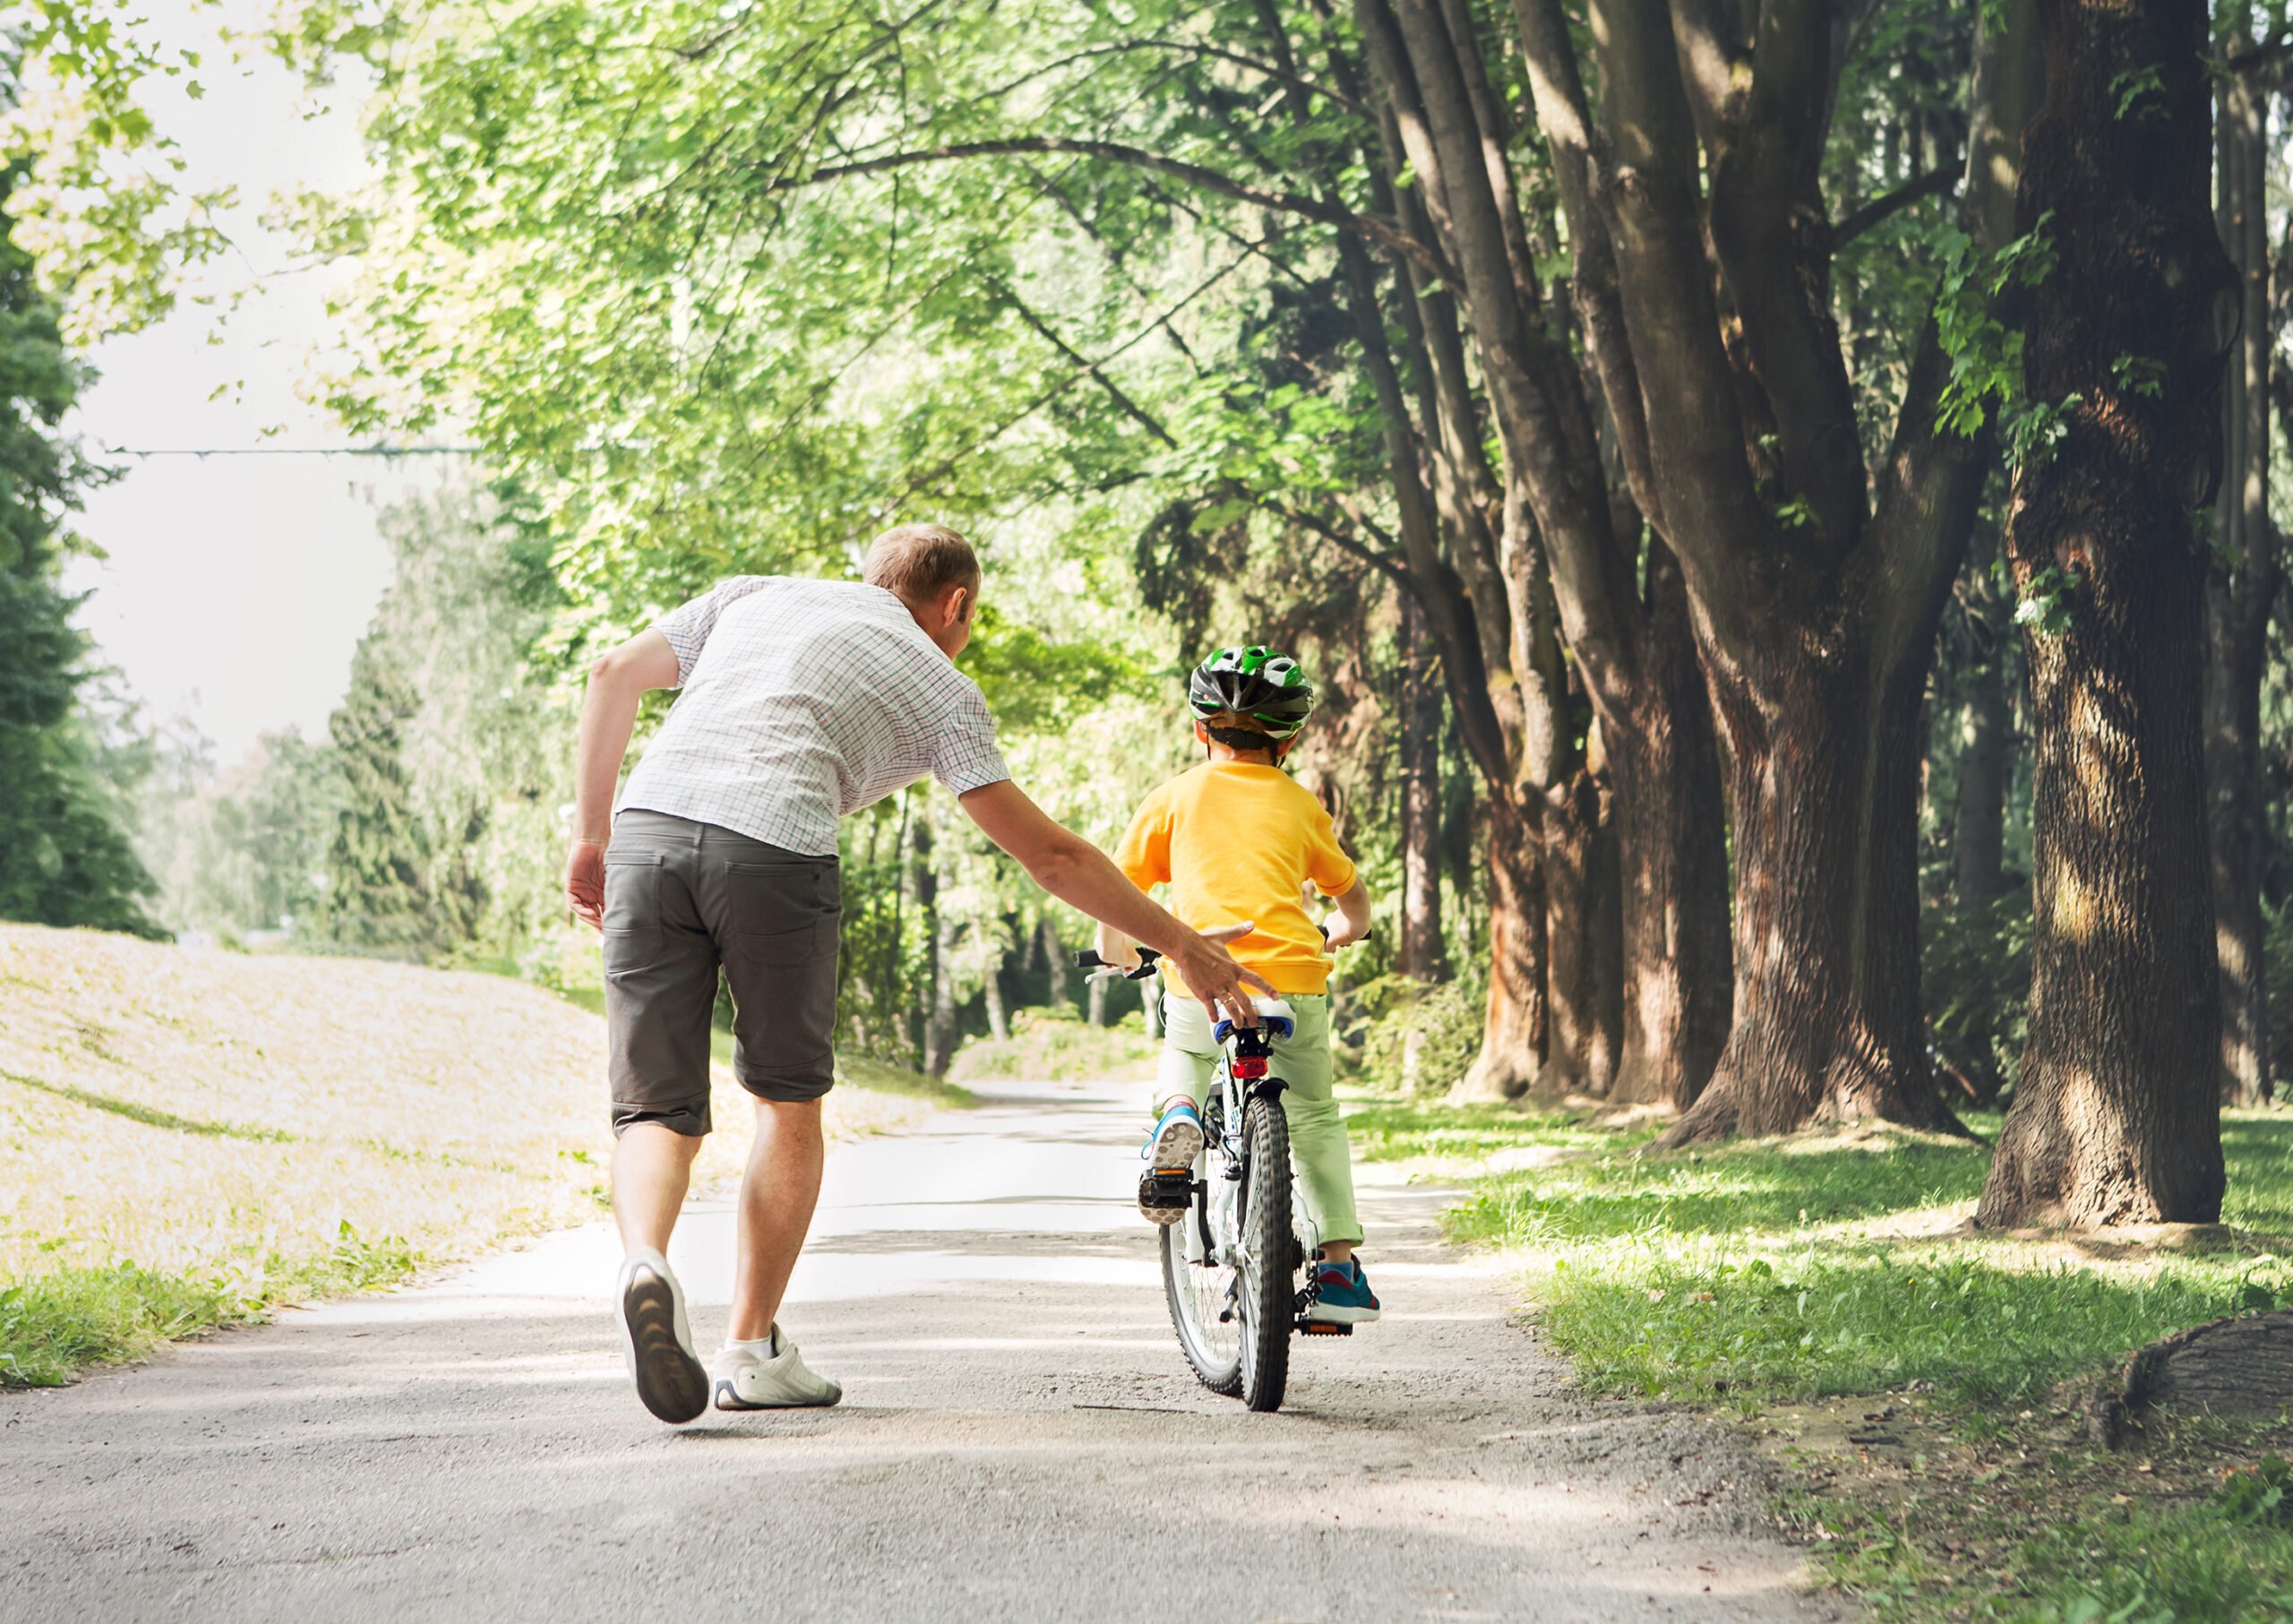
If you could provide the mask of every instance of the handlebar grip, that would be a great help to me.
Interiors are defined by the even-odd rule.
[[[1104,958],[1094,949],[1079,950],[1073,955],[1073,962],[1078,968],[1118,970],[1127,980],[1145,980],[1155,974],[1156,965],[1162,956],[1155,949],[1139,944],[1136,949],[1139,958],[1139,966],[1134,969],[1125,969]]]

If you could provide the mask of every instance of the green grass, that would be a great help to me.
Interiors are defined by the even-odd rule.
[[[1809,1416],[1866,1412],[1844,1395],[1889,1395],[1887,1431],[1923,1430],[1897,1481],[1849,1448],[1840,1482],[1791,1497],[1789,1515],[1822,1536],[1817,1568],[1889,1616],[2134,1623],[2293,1618],[2293,1530],[2238,1522],[2208,1491],[2220,1472],[2276,1435],[2223,1432],[2137,1474],[2132,1456],[2093,1454],[2057,1396],[2113,1367],[2130,1349],[2189,1325],[2252,1309],[2293,1305],[2293,1113],[2234,1113],[2223,1122],[2232,1241],[2177,1251],[1971,1235],[1960,1227],[1988,1168],[1988,1145],[1888,1130],[1668,1153],[1645,1151],[1648,1129],[1610,1134],[1582,1119],[1482,1107],[1376,1104],[1348,1113],[1359,1154],[1379,1161],[1431,1157],[1447,1178],[1465,1156],[1516,1166],[1474,1179],[1445,1221],[1454,1239],[1501,1246],[1516,1266],[1540,1330],[1593,1389],[1714,1405],[1748,1420],[1803,1407]],[[1889,1478],[1884,1493],[1857,1494],[1858,1478]],[[1997,1137],[1996,1117],[1971,1121],[1985,1141]]]
[[[295,1136],[280,1130],[246,1127],[180,1116],[174,1113],[68,1086],[55,1084],[6,1071],[0,1071],[1,1080],[150,1126],[203,1136],[255,1142],[293,1142]]]
[[[0,1388],[63,1386],[88,1367],[140,1358],[164,1342],[255,1320],[279,1303],[346,1293],[402,1279],[417,1267],[421,1259],[399,1239],[362,1237],[344,1220],[332,1248],[316,1258],[290,1262],[273,1253],[254,1271],[175,1276],[127,1261],[110,1267],[69,1267],[0,1288]]]

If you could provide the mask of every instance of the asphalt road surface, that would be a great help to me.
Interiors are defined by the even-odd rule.
[[[607,1305],[616,1250],[605,1227],[564,1233],[409,1291],[356,1299],[200,1342],[69,1389],[0,1397],[0,1619],[33,1620],[1803,1620],[1842,1617],[1840,1604],[1800,1594],[1797,1555],[1765,1536],[1725,1436],[1685,1415],[1572,1396],[1562,1367],[1507,1316],[1511,1297],[1488,1264],[1443,1248],[1431,1226],[1439,1196],[1363,1172],[1368,1262],[1387,1317],[1353,1337],[1299,1343],[1284,1409],[1256,1416],[1195,1383],[1167,1328],[1150,1233],[1130,1204],[1141,1106],[1128,1089],[1014,1086],[976,1108],[834,1152],[821,1213],[782,1323],[847,1396],[836,1410],[711,1416],[683,1431],[653,1422],[627,1387]],[[674,1250],[705,1353],[721,1334],[731,1231],[722,1205],[696,1204]]]

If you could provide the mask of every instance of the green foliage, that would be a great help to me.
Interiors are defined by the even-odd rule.
[[[159,41],[159,30],[126,0],[30,0],[14,9],[6,43],[4,111],[0,113],[0,160],[21,166],[21,192],[14,208],[47,284],[68,296],[70,335],[76,343],[136,330],[172,310],[181,269],[213,257],[228,245],[213,221],[232,193],[186,190],[180,179],[186,167],[176,142],[155,124],[140,99],[154,84],[174,82],[191,100],[202,97],[200,51]],[[193,0],[202,9],[217,0]]]
[[[466,939],[484,898],[467,866],[468,851],[483,829],[478,821],[435,843],[416,811],[414,785],[404,760],[404,727],[418,703],[411,684],[371,640],[354,655],[349,692],[329,723],[333,746],[329,760],[339,781],[335,829],[327,854],[326,928],[331,940],[348,948],[417,958],[428,957]]]
[[[1018,1010],[1013,1017],[1010,1038],[975,1037],[958,1053],[951,1076],[959,1081],[1063,1081],[1150,1076],[1162,1044],[1146,1035],[1142,1012],[1134,1008],[1112,1026],[1093,1027],[1064,1008]]]
[[[1348,1077],[1370,1088],[1386,1092],[1444,1092],[1464,1076],[1480,1053],[1485,1019],[1486,982],[1471,975],[1430,986],[1414,978],[1393,974],[1347,988],[1341,1015],[1337,1053]]]
[[[2122,354],[2112,360],[2110,371],[2114,381],[2128,393],[2152,399],[2161,398],[2166,374],[2165,363],[2156,357]]]
[[[2121,121],[2134,114],[2145,119],[2162,116],[2164,90],[2161,65],[2152,63],[2119,73],[2110,81],[2109,92],[2114,101],[2114,117]]]
[[[1921,923],[1921,991],[1928,1015],[1930,1041],[1938,1068],[1974,1103],[1986,1104],[2014,1081],[2027,1034],[2027,990],[2030,983],[2031,917],[2028,891],[2019,889],[1985,904],[1952,903],[1928,908]]]
[[[2293,1531],[2293,1466],[2284,1457],[2272,1455],[2254,1465],[2228,1474],[2217,1496],[2225,1513],[2235,1523],[2248,1525],[2271,1524]]]
[[[204,739],[171,729],[153,738],[159,761],[142,799],[139,843],[161,885],[160,917],[175,931],[203,930],[231,938],[309,930],[315,922],[326,883],[325,859],[337,819],[333,798],[340,787],[324,746],[313,745],[292,729],[261,735],[248,759],[218,773]]]
[[[86,487],[99,477],[57,426],[78,396],[85,374],[64,350],[56,306],[36,286],[30,257],[16,240],[10,207],[23,170],[14,165],[0,171],[0,917],[55,925],[154,932],[142,902],[153,886],[130,843],[126,809],[103,771],[103,743],[84,703],[87,640],[71,623],[79,601],[61,591],[57,578],[67,541],[59,529]]]
[[[1952,367],[1937,404],[1938,421],[1947,432],[1971,438],[1997,413],[2013,430],[2018,455],[2024,448],[2022,441],[2048,445],[2051,407],[2031,418],[2022,388],[2023,335],[2002,316],[2000,305],[2011,294],[2040,286],[2052,271],[2056,252],[2048,230],[2051,215],[2041,215],[2033,230],[1992,251],[1983,252],[1962,228],[1946,226],[1939,235],[1945,262],[1933,307],[1941,347]]]
[[[2061,637],[2069,632],[2078,592],[2083,585],[2083,577],[2074,570],[2049,564],[2032,574],[2017,602],[2014,618],[2016,625],[2032,629],[2048,637]]]

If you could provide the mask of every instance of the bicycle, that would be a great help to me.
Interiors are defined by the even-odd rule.
[[[1192,1171],[1152,1173],[1172,1206],[1186,1205],[1187,1216],[1159,1227],[1162,1273],[1171,1319],[1182,1352],[1202,1384],[1260,1413],[1276,1410],[1284,1397],[1292,1334],[1348,1336],[1354,1327],[1309,1319],[1318,1289],[1310,1268],[1301,1287],[1294,1277],[1318,1253],[1320,1242],[1303,1201],[1297,1199],[1282,1095],[1287,1083],[1272,1073],[1271,1043],[1295,1031],[1294,1011],[1281,999],[1255,998],[1259,1025],[1248,1028],[1221,1016],[1213,1029],[1222,1052],[1211,1091],[1200,1106],[1205,1144]],[[1136,970],[1111,964],[1091,950],[1076,954],[1077,966],[1142,980],[1155,975],[1158,954],[1141,945]]]

